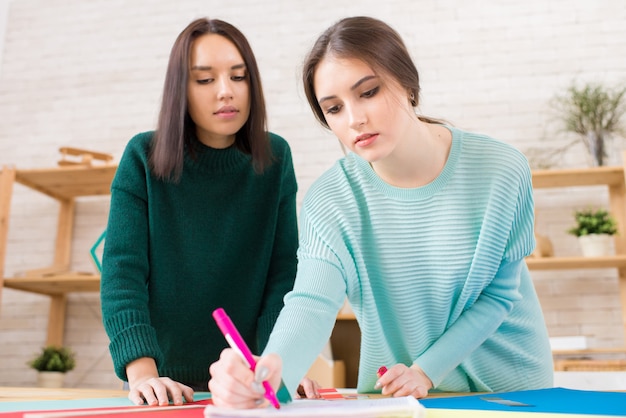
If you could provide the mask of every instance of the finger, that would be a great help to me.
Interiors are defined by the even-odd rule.
[[[377,371],[377,375],[378,379],[375,384],[374,389],[377,390],[383,389],[382,394],[390,394],[388,387],[386,391],[384,388],[388,386],[403,374],[406,368],[407,367],[401,364],[397,364],[392,367],[388,369],[387,367],[381,366]]]
[[[220,359],[209,367],[209,372],[212,378],[215,382],[219,382],[227,385],[230,390],[237,390],[237,392],[245,392],[250,388],[255,379],[255,375],[250,369],[246,362],[232,349],[225,349],[220,356]]]
[[[240,356],[236,354],[233,350],[227,349],[222,352],[220,359],[209,367],[211,378],[208,383],[209,389],[212,395],[213,402],[219,406],[234,408],[253,408],[264,401],[263,397],[264,391],[258,389],[263,386],[257,383],[255,388],[254,374],[244,363]]]
[[[307,398],[311,399],[320,398],[319,390],[320,386],[316,381],[306,378],[302,381],[304,391]]]
[[[155,395],[153,388],[149,385],[144,383],[140,385],[136,388],[130,391],[139,394],[137,395],[144,399],[146,404],[152,406],[157,405],[159,401]]]
[[[424,398],[428,395],[428,391],[424,386],[418,385],[412,387],[408,385],[403,387],[397,391],[392,395],[395,397],[412,396],[418,399]]]
[[[189,387],[178,382],[174,381],[169,378],[162,378],[158,380],[165,387],[165,393],[166,401],[168,404],[170,399],[174,405],[183,405],[183,392],[184,388],[188,389],[191,393],[191,397],[193,398],[193,390]]]
[[[321,388],[321,386],[317,381],[313,380],[313,387],[314,393],[316,398],[321,398],[320,392],[319,391]]]
[[[418,385],[416,389],[414,390],[413,395],[415,398],[420,399],[424,398],[428,396],[428,391],[424,386]]]
[[[421,381],[414,379],[410,373],[406,373],[396,379],[383,389],[382,391],[395,397],[409,396],[413,396],[418,399],[426,397],[428,394],[428,388],[419,382]]]
[[[309,379],[308,377],[304,377],[300,382],[300,384],[298,387],[298,394],[300,397],[312,399],[319,398],[320,396],[319,391],[319,384],[314,380]]]
[[[405,365],[397,364],[392,367],[379,378],[377,382],[378,388],[382,388],[382,395],[399,396],[407,396],[412,390],[415,387],[416,383],[411,384],[411,374],[407,373],[408,369]]]
[[[143,396],[141,396],[140,392],[135,389],[129,391],[128,399],[134,404],[137,405],[144,405],[145,401]]]
[[[184,385],[181,384],[182,389],[182,393],[184,398],[186,402],[193,402],[193,399],[194,391],[191,387]]]
[[[282,359],[276,354],[272,353],[258,359],[256,367],[256,381],[268,381],[274,390],[277,391],[280,385],[282,370]]]
[[[168,387],[165,383],[166,379],[170,380],[167,378],[158,379],[160,378],[154,378],[149,380],[139,387],[144,391],[152,392],[153,391],[160,406],[165,406],[169,404],[169,394]],[[152,389],[143,389],[145,386],[148,386]],[[180,391],[177,395],[179,397],[181,396]],[[174,392],[173,397],[177,394]],[[176,389],[172,388],[175,392],[176,392]]]
[[[248,409],[255,408],[266,403],[266,401],[260,394],[256,394],[251,390],[246,394],[236,393],[228,389],[228,386],[217,382],[214,378],[209,381],[209,388],[211,392],[213,402],[216,406],[239,409]]]

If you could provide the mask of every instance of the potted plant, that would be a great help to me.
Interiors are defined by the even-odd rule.
[[[614,88],[606,87],[600,84],[590,83],[577,87],[573,82],[563,95],[557,95],[552,102],[552,106],[557,112],[564,131],[577,134],[592,158],[593,164],[597,166],[604,165],[608,156],[607,149],[607,142],[615,133],[624,135],[624,129],[620,124],[620,120],[626,112],[626,86]]]
[[[582,210],[578,210],[574,213],[576,225],[568,230],[568,233],[578,237],[583,255],[592,257],[608,255],[610,252],[610,244],[611,236],[617,233],[617,224],[615,220],[607,210],[601,209],[586,209]]]
[[[47,346],[42,348],[40,352],[27,364],[38,372],[38,386],[43,387],[62,387],[65,373],[72,370],[75,366],[75,360],[74,353],[66,347]]]

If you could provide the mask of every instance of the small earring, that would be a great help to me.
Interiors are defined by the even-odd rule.
[[[411,106],[416,106],[417,104],[415,100],[415,96],[413,92],[412,91],[410,95],[409,99],[410,97],[410,103],[413,105]]]

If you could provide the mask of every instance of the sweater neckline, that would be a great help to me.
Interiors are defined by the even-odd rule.
[[[192,147],[185,147],[185,165],[194,170],[206,172],[211,172],[226,173],[236,171],[246,164],[251,163],[251,156],[242,152],[234,144],[226,148],[220,149],[210,147],[202,143],[195,138]]]
[[[411,201],[428,198],[439,192],[448,182],[452,176],[456,168],[461,153],[462,143],[462,132],[450,126],[443,125],[451,131],[452,137],[451,148],[446,162],[442,170],[438,176],[428,184],[413,188],[403,188],[390,185],[380,178],[366,160],[356,154],[352,153],[358,171],[366,183],[370,184],[372,188],[392,199]]]

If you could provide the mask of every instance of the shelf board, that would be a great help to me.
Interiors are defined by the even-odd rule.
[[[69,272],[67,273],[44,277],[20,277],[4,278],[4,287],[46,295],[59,295],[71,292],[98,292],[100,289],[100,276],[98,275],[83,273],[75,273]]]
[[[626,347],[622,347],[608,348],[605,347],[601,348],[576,349],[570,350],[553,350],[552,352],[554,356],[568,356],[579,357],[586,356],[609,355],[626,355]]]
[[[53,198],[61,200],[68,200],[79,196],[102,195],[106,195],[110,194],[110,187],[118,165],[105,165],[101,166],[86,167],[82,166],[69,166],[41,169],[24,169],[16,170],[16,174],[15,181],[21,184],[45,194]]]
[[[340,312],[337,316],[336,320],[354,320],[356,319],[354,313],[350,312],[346,313],[342,313]]]
[[[568,269],[592,269],[615,268],[626,268],[626,255],[613,255],[615,256],[593,257],[530,257],[526,258],[526,262],[530,270],[545,270]]]
[[[549,188],[570,187],[583,186],[606,185],[617,185],[624,184],[624,169],[620,166],[604,166],[598,167],[571,169],[562,169],[534,170],[532,173],[532,181],[534,189],[541,188]]]

